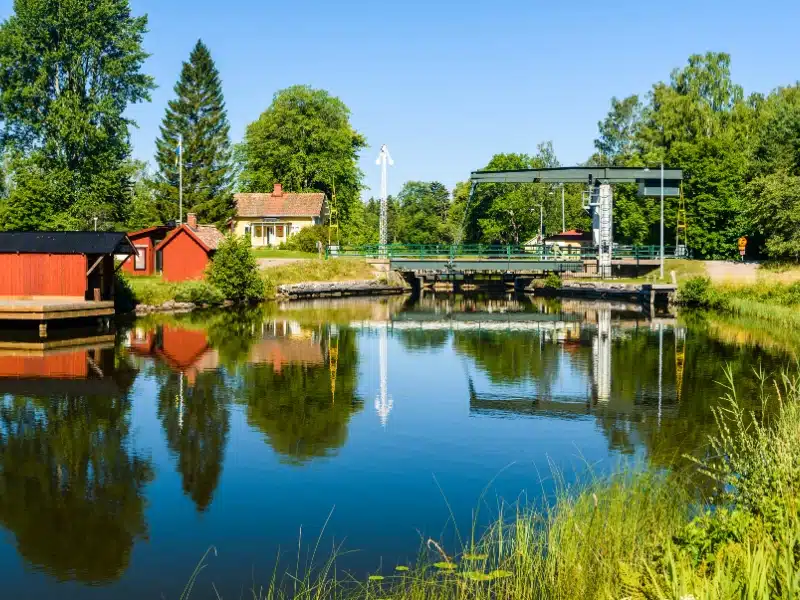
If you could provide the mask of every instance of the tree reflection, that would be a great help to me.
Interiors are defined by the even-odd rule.
[[[158,398],[158,414],[166,435],[168,447],[177,459],[177,468],[182,477],[183,489],[193,500],[198,511],[205,511],[210,506],[221,475],[229,428],[228,389],[222,373],[216,370],[198,372],[189,382],[181,372],[169,372],[162,374]]]
[[[119,379],[108,381],[118,357],[113,350],[104,351],[108,360],[92,362],[104,379],[63,380],[66,388],[84,387],[86,394],[54,393],[43,396],[7,396],[0,403],[0,523],[15,535],[19,553],[37,568],[61,580],[76,580],[92,583],[108,583],[118,578],[127,567],[134,540],[146,536],[143,489],[153,475],[150,461],[139,456],[130,448],[129,400],[130,372],[121,372]],[[40,379],[23,382],[32,387],[57,387],[60,381]],[[117,395],[107,395],[109,389],[117,390]]]
[[[405,349],[413,351],[436,350],[445,347],[450,336],[450,332],[446,330],[399,329],[392,332],[392,336],[397,336]]]
[[[316,457],[328,456],[345,443],[350,417],[363,406],[363,401],[356,396],[358,358],[355,331],[348,329],[335,330],[324,326],[322,333],[323,350],[328,360],[323,364],[315,364],[294,362],[277,366],[269,363],[251,365],[241,373],[237,398],[245,405],[248,423],[264,433],[271,447],[292,463],[301,464]]]
[[[486,373],[492,383],[499,384],[508,384],[535,381],[539,392],[539,396],[546,397],[551,396],[553,383],[557,380],[559,372],[559,358],[561,349],[559,345],[544,340],[540,335],[516,332],[467,331],[454,333],[454,345],[457,352],[462,355],[473,359],[477,367]]]

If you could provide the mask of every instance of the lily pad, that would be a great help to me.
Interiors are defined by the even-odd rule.
[[[495,579],[511,577],[513,574],[512,572],[505,570],[493,570],[488,575],[493,579]]]
[[[395,570],[399,572],[405,572],[409,571],[409,567],[401,565],[395,567]]]
[[[469,561],[483,561],[488,558],[488,554],[478,554],[468,553],[463,555],[463,559]]]
[[[438,562],[433,564],[434,567],[441,570],[451,571],[455,569],[456,565],[455,563],[442,561],[443,562]]]
[[[369,578],[370,581],[380,581],[384,580],[384,577],[380,575],[373,575],[369,576]]]
[[[490,575],[479,571],[469,571],[459,574],[463,577],[470,580],[479,582],[486,581],[493,579]]]

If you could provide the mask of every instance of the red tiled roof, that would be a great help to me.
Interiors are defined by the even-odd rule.
[[[184,224],[171,231],[164,240],[163,240],[155,247],[156,251],[161,250],[177,236],[184,231],[208,252],[215,251],[224,238],[224,235],[215,226],[209,225],[198,225],[197,229],[192,229],[189,225],[184,223]]]
[[[197,236],[209,249],[213,250],[217,249],[218,245],[223,241],[224,236],[214,225],[198,225],[197,229],[193,230]]]
[[[556,239],[564,239],[587,240],[592,240],[592,232],[585,232],[581,230],[574,230],[574,229],[550,235],[546,238],[547,240]]]
[[[237,207],[236,217],[320,217],[324,205],[325,193],[289,193],[285,192],[279,195],[272,193],[243,193],[233,194]]]

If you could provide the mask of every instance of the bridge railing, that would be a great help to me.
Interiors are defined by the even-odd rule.
[[[564,246],[536,244],[532,245],[442,244],[389,244],[382,246],[378,244],[355,246],[327,246],[326,257],[362,257],[379,259],[406,258],[439,260],[463,258],[480,259],[513,259],[550,260],[591,260],[597,258],[598,252],[596,246]],[[661,247],[653,245],[615,245],[612,252],[613,259],[651,260],[659,259]],[[672,258],[676,256],[674,247],[665,247],[665,258]]]

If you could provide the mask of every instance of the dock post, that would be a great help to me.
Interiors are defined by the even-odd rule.
[[[42,338],[47,338],[47,323],[42,321],[39,325],[39,337]]]

